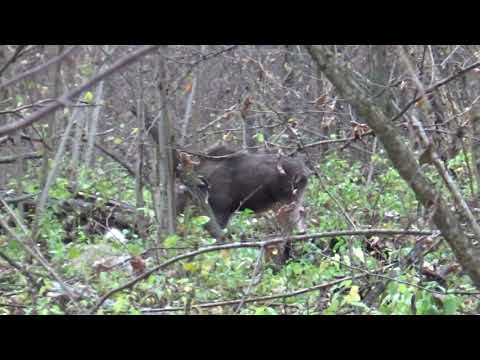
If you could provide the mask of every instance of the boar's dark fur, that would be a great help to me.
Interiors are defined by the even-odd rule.
[[[236,211],[248,208],[257,213],[267,210],[278,204],[287,204],[295,202],[300,205],[303,200],[303,195],[307,182],[309,171],[300,157],[295,158],[287,156],[279,156],[275,154],[253,154],[245,152],[237,152],[222,145],[211,149],[196,168],[196,172],[205,178],[209,186],[209,203],[221,228],[226,226],[232,214]],[[179,207],[179,211],[184,210]]]

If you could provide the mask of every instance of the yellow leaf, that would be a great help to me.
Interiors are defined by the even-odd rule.
[[[211,262],[203,262],[201,268],[201,274],[205,276],[207,276],[209,274],[213,267],[213,263]]]
[[[196,263],[192,262],[185,262],[187,263],[183,263],[182,265],[184,269],[185,270],[190,272],[194,272],[196,271],[198,267]]]
[[[118,145],[123,143],[123,139],[116,137],[118,138],[116,138],[113,140],[114,144]]]
[[[90,91],[86,91],[84,94],[84,95],[82,100],[87,103],[91,103],[93,100],[93,93]]]
[[[226,141],[230,140],[232,136],[233,135],[229,132],[227,132],[227,133],[223,135],[223,140]]]
[[[357,302],[361,300],[359,293],[359,287],[357,286],[352,286],[348,295],[344,297],[345,302],[349,304],[355,302]]]

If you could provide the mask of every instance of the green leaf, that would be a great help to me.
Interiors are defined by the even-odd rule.
[[[355,245],[352,249],[353,255],[357,257],[362,263],[365,263],[364,253],[360,247],[355,247]]]
[[[81,253],[80,249],[77,248],[79,247],[72,247],[68,250],[67,254],[67,258],[72,259],[74,259],[81,255]]]
[[[340,306],[340,293],[335,293],[332,298],[331,301],[330,306],[324,310],[324,314],[327,315],[332,315],[336,314],[337,311],[339,306]]]
[[[128,305],[128,301],[126,296],[119,296],[116,300],[112,307],[113,312],[115,313],[119,313],[120,312]]]
[[[127,243],[127,249],[130,254],[134,256],[140,255],[142,253],[143,249],[141,245],[134,243]]]
[[[263,133],[257,133],[252,137],[257,140],[256,141],[260,143],[264,143],[265,139]]]
[[[263,306],[255,309],[255,315],[278,315],[278,314],[275,309],[270,307]]]
[[[174,247],[177,243],[177,242],[180,238],[179,236],[175,234],[170,234],[164,241],[165,248],[166,247]]]
[[[207,224],[209,222],[210,218],[207,216],[198,216],[191,219],[192,223],[197,226],[201,226]]]
[[[303,272],[303,268],[301,264],[299,263],[291,263],[289,267],[289,268],[295,275],[299,275]]]
[[[443,305],[445,314],[450,315],[454,314],[457,312],[458,304],[459,306],[459,301],[457,297],[453,296],[446,296],[444,300],[443,301]]]

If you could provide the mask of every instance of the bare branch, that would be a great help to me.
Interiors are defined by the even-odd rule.
[[[296,296],[321,289],[327,288],[345,281],[350,280],[361,278],[370,275],[363,272],[363,274],[358,274],[353,276],[349,276],[338,279],[333,280],[328,282],[286,293],[279,294],[266,296],[257,297],[248,299],[242,299],[222,301],[210,303],[198,304],[194,305],[193,308],[209,308],[214,307],[234,305],[244,303],[263,302],[276,299],[292,297]],[[184,307],[170,307],[172,308],[153,309],[145,310],[144,313],[154,313],[170,311],[180,311],[184,309]]]
[[[42,158],[42,155],[36,152],[29,152],[31,153],[23,154],[19,154],[2,157],[0,157],[0,164],[13,163],[19,158],[26,159],[37,159]]]
[[[20,55],[21,51],[27,46],[25,45],[18,45],[15,50],[11,57],[6,62],[0,69],[0,76],[2,76],[3,72],[12,64],[17,60]]]
[[[122,290],[129,288],[154,273],[184,259],[191,258],[205,253],[223,250],[243,248],[260,248],[289,241],[295,242],[300,241],[306,241],[311,239],[327,237],[344,236],[361,235],[365,236],[377,234],[386,235],[431,235],[432,231],[398,230],[370,229],[366,230],[344,231],[336,231],[304,235],[275,238],[267,241],[252,242],[254,241],[247,242],[235,243],[205,247],[200,249],[179,255],[168,260],[126,283],[110,291],[101,298],[91,311],[92,314],[97,312],[101,305],[112,295]]]
[[[1,84],[0,85],[0,89],[15,83],[25,78],[47,69],[50,66],[62,60],[67,56],[74,50],[80,46],[76,45],[71,47],[58,56],[51,59],[45,63],[40,65],[17,76]]]
[[[36,112],[30,116],[14,123],[7,124],[1,127],[0,128],[0,136],[11,133],[19,129],[30,125],[63,106],[66,103],[70,102],[71,99],[92,87],[95,84],[113,74],[122,68],[131,64],[137,61],[142,57],[156,50],[160,45],[144,46],[139,50],[115,63],[108,69],[83,83],[83,84],[70,92],[61,96],[56,102]]]
[[[435,190],[432,183],[424,174],[415,155],[405,143],[392,123],[385,114],[383,109],[371,103],[367,94],[361,88],[348,68],[335,63],[335,54],[324,47],[314,46],[306,46],[308,50],[320,69],[339,92],[353,107],[358,115],[363,117],[382,143],[390,159],[400,175],[414,191],[418,200],[427,208],[431,209],[433,221],[447,241],[459,262],[468,274],[476,286],[480,289],[480,250],[464,233],[456,216],[444,199],[441,193]]]
[[[394,122],[406,113],[410,108],[414,104],[424,96],[432,92],[437,89],[437,88],[446,84],[458,77],[476,68],[480,67],[480,62],[477,62],[461,70],[457,73],[451,76],[439,81],[426,89],[425,89],[424,93],[417,96],[408,103],[405,106],[399,113],[390,120],[390,122]]]
[[[42,254],[34,247],[29,246],[25,241],[16,235],[14,231],[10,227],[4,219],[0,216],[0,224],[11,238],[16,240],[24,249],[27,253],[37,260],[52,276],[60,285],[64,290],[66,294],[76,308],[80,311],[80,308],[73,294],[70,290],[65,284],[61,277],[57,273],[44,258]],[[22,222],[18,218],[4,200],[0,196],[0,200],[4,207],[15,220],[26,236],[28,234],[28,230]]]

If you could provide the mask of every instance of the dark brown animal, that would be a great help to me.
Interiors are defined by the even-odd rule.
[[[296,226],[300,233],[306,231],[303,197],[310,172],[301,158],[268,154],[237,152],[225,146],[221,145],[213,148],[206,154],[210,157],[202,159],[198,165],[189,159],[182,158],[177,152],[174,157],[174,168],[178,175],[179,165],[193,166],[195,172],[202,177],[198,186],[199,198],[207,199],[217,223],[221,228],[225,228],[230,218],[235,211],[248,208],[258,213],[275,208],[277,212],[277,217],[284,233],[290,232]],[[183,212],[190,195],[186,187],[180,183],[176,183],[176,201],[177,213]],[[158,131],[150,116],[146,112],[145,122],[154,141],[158,143]],[[217,238],[221,237],[219,229],[209,223],[206,228]],[[132,106],[131,111],[136,117],[136,109]]]
[[[286,223],[295,224],[300,231],[305,232],[303,204],[303,196],[310,172],[301,158],[295,158],[287,156],[280,156],[273,154],[252,154],[245,152],[236,152],[224,146],[217,146],[206,154],[210,157],[202,159],[196,167],[195,172],[203,177],[209,185],[209,194],[208,201],[214,213],[216,220],[221,228],[226,227],[230,218],[235,211],[248,208],[258,213],[283,205],[288,205],[287,211],[283,213],[288,214]],[[177,207],[179,211],[184,211],[181,207],[184,201],[177,201]]]

